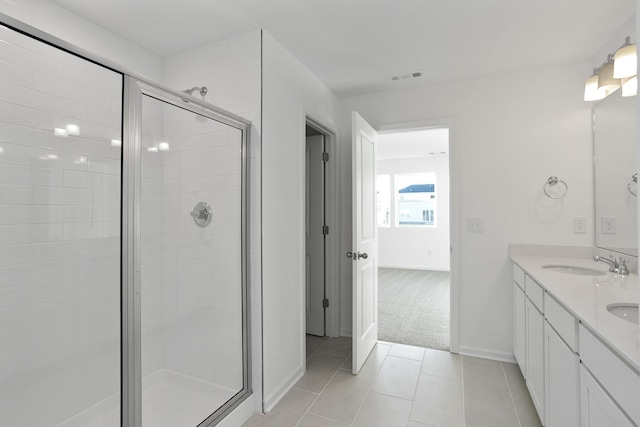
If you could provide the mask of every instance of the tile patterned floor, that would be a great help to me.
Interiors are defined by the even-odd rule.
[[[426,427],[537,427],[541,426],[518,366],[513,364],[455,355],[447,352],[379,341],[358,376],[351,375],[351,338],[323,338],[307,336],[307,373],[268,415],[254,415],[242,427]]]

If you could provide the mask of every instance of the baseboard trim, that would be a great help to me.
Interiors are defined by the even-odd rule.
[[[340,336],[348,337],[352,337],[352,328],[342,327],[340,330]]]
[[[433,271],[450,272],[450,268],[448,267],[425,266],[418,266],[396,265],[383,265],[379,264],[378,267],[381,268],[403,269],[414,270],[429,271]]]
[[[462,346],[458,346],[458,354],[466,356],[476,357],[486,359],[504,362],[513,363],[517,363],[515,358],[512,353],[499,352],[487,349],[481,348],[470,347]]]
[[[291,390],[296,383],[301,379],[304,374],[304,366],[299,366],[293,373],[293,374],[280,383],[273,392],[269,393],[265,398],[263,404],[263,411],[265,414],[270,412],[284,396],[287,392]]]

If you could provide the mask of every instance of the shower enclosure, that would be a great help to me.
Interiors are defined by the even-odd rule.
[[[247,143],[250,123],[193,97],[132,77],[113,66],[106,67],[74,48],[0,14],[0,168],[0,425],[16,427],[45,426],[146,427],[213,426],[251,394],[247,293]]]

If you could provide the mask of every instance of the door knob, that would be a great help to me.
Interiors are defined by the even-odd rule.
[[[355,252],[347,252],[346,255],[346,257],[356,261],[360,259],[366,259],[368,258],[368,254],[367,253]]]

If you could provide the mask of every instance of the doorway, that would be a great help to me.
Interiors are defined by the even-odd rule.
[[[334,254],[338,253],[338,243],[339,232],[336,193],[337,195],[337,184],[336,179],[338,167],[335,155],[336,149],[336,136],[335,132],[310,116],[305,117],[305,208],[305,271],[304,296],[306,331],[307,336],[322,337],[338,337],[340,328],[339,322],[338,285],[338,263]]]
[[[378,287],[378,339],[385,341],[441,350],[450,350],[451,302],[450,272],[451,268],[450,251],[450,216],[449,127],[434,127],[426,129],[397,130],[378,133],[377,180],[376,185],[379,250]]]
[[[305,304],[306,334],[323,337],[326,331],[325,312],[328,301],[325,296],[326,291],[325,268],[326,251],[325,244],[326,229],[325,218],[325,165],[326,161],[325,148],[325,135],[308,125],[305,130],[305,287]]]

